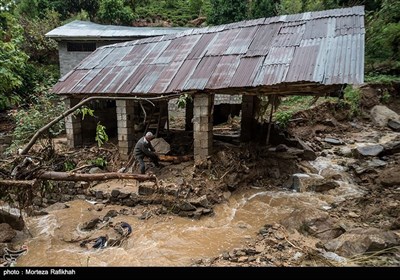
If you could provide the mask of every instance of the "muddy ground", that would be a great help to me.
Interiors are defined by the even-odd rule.
[[[144,206],[154,215],[179,215],[189,218],[200,218],[204,215],[212,215],[213,205],[225,203],[233,192],[252,187],[274,190],[320,192],[329,194],[336,186],[335,180],[347,177],[361,189],[363,194],[345,199],[339,203],[333,203],[325,210],[309,208],[295,210],[290,217],[278,223],[268,224],[260,228],[256,239],[248,240],[241,246],[217,256],[193,261],[193,266],[400,266],[400,181],[399,152],[400,134],[385,126],[379,126],[372,122],[369,112],[371,107],[363,109],[362,116],[349,121],[348,109],[328,102],[298,113],[281,133],[286,142],[267,146],[259,144],[239,144],[234,141],[214,140],[214,155],[203,168],[194,167],[193,162],[172,163],[166,162],[164,168],[156,168],[149,163],[147,172],[155,174],[161,187],[171,186],[178,188],[179,202],[186,201],[190,203],[199,198],[206,198],[207,207],[199,207],[194,211],[169,211],[162,202],[148,199]],[[111,143],[100,149],[95,146],[84,150],[67,151],[63,138],[58,138],[54,144],[63,161],[67,159],[74,160],[77,167],[84,165],[88,158],[94,158],[100,155],[110,159],[105,171],[117,171],[127,163],[117,157],[116,146]],[[311,164],[310,155],[305,153],[303,149],[293,146],[297,137],[314,151],[316,157],[326,157],[344,168],[338,171],[327,167],[324,175]],[[187,154],[192,149],[190,135],[178,130],[172,130],[173,133],[165,137],[175,155]],[[236,118],[227,123],[215,127],[215,131],[228,135],[236,135],[240,126]],[[357,152],[357,143],[381,145],[383,150],[373,155],[364,155]],[[323,175],[317,182],[300,179],[300,187],[288,182],[297,173]],[[400,109],[398,99],[393,99],[389,107],[400,115]],[[36,211],[50,205],[51,201],[46,200]],[[90,189],[102,184],[98,182],[92,182]],[[5,127],[13,127],[8,119]],[[53,168],[57,167],[57,162],[53,163]],[[111,199],[105,203],[113,203]]]

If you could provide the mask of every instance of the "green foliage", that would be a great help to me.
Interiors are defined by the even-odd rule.
[[[100,0],[99,9],[97,14],[100,22],[105,24],[126,25],[130,25],[134,18],[134,14],[132,10],[129,6],[125,6],[123,0]]]
[[[11,146],[11,151],[17,148],[21,145],[28,142],[36,132],[39,129],[45,125],[51,120],[63,113],[65,109],[64,107],[64,103],[59,101],[57,96],[49,94],[45,94],[38,97],[38,102],[32,104],[27,108],[20,108],[15,112],[14,116],[16,123],[16,127],[13,133],[13,143]],[[52,126],[49,130],[49,136],[56,136],[64,131],[64,122],[60,121]]]
[[[106,127],[100,124],[100,122],[97,123],[96,131],[96,135],[95,140],[98,144],[99,148],[100,147],[106,142],[109,140],[108,136],[106,132]]]
[[[287,126],[293,115],[293,112],[291,111],[279,111],[275,113],[274,116],[275,121],[282,127],[284,128],[287,127]]]
[[[359,89],[354,88],[351,86],[347,86],[344,91],[344,101],[350,105],[350,113],[351,117],[355,117],[359,115],[361,112],[360,105],[360,101],[361,97]]]
[[[23,85],[23,79],[21,75],[25,68],[28,57],[19,47],[22,38],[22,29],[13,16],[7,12],[0,10],[0,78],[0,110],[14,104],[19,101],[19,98],[14,91]]]
[[[249,17],[254,19],[258,18],[275,16],[275,4],[273,0],[252,0],[251,3],[249,13]]]
[[[369,83],[380,84],[384,84],[388,85],[392,83],[394,81],[400,82],[400,78],[399,76],[387,75],[383,74],[379,74],[377,75],[366,75],[365,78],[365,82]]]
[[[193,101],[192,96],[188,94],[184,94],[180,95],[176,103],[177,103],[178,107],[179,108],[183,109],[185,108],[188,101]]]
[[[88,115],[94,117],[94,110],[89,108],[90,107],[84,106],[83,106],[79,108],[74,112],[75,117],[76,116],[80,114],[82,115],[82,120],[84,120],[85,116]]]
[[[383,0],[381,9],[375,13],[369,13],[366,18],[367,23],[366,34],[366,69],[369,73],[390,74],[396,74],[400,73],[400,1],[388,0]]]
[[[69,171],[73,170],[76,166],[76,163],[74,161],[68,160],[64,162],[64,171]]]
[[[388,104],[391,98],[391,96],[388,90],[386,88],[383,92],[382,96],[380,97],[380,101],[385,104]]]
[[[281,0],[279,4],[277,4],[277,10],[279,15],[292,14],[299,13],[302,11],[303,7],[303,1],[301,0]]]
[[[58,13],[52,10],[46,10],[42,18],[35,18],[21,17],[19,21],[24,31],[24,40],[22,45],[22,49],[29,55],[31,61],[38,62],[42,64],[56,64],[58,61],[58,45],[56,41],[52,39],[45,36],[46,33],[59,26],[60,26],[60,21]]]
[[[90,160],[88,162],[89,164],[94,165],[98,167],[103,168],[107,165],[107,160],[105,158],[101,157],[97,157],[96,159]]]
[[[211,0],[211,6],[212,8],[209,15],[208,14],[207,22],[212,25],[217,25],[230,23],[245,20],[247,17],[247,1],[239,0]]]

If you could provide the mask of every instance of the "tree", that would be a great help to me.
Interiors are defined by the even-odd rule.
[[[0,109],[3,109],[19,101],[18,95],[16,95],[15,90],[21,86],[23,81],[21,74],[25,69],[28,56],[19,48],[19,44],[22,40],[22,29],[15,18],[6,10],[0,10],[0,85]]]
[[[278,4],[277,5],[277,10],[279,15],[294,14],[302,12],[303,8],[303,1],[301,0],[280,0],[282,1]]]
[[[211,0],[211,10],[207,20],[209,24],[216,25],[225,24],[239,21],[247,19],[247,1],[243,0]]]
[[[400,73],[400,2],[393,0],[383,0],[381,9],[376,13],[372,14],[368,14],[367,18],[366,51],[366,60],[367,70],[377,70],[382,73],[396,74]]]
[[[125,6],[123,0],[100,0],[98,15],[99,20],[103,23],[107,24],[126,25],[130,25],[134,17],[133,11],[129,6]]]
[[[58,46],[56,41],[52,39],[45,36],[46,33],[59,26],[60,26],[59,14],[53,10],[46,10],[46,14],[42,19],[38,18],[33,18],[33,19],[25,17],[20,17],[20,23],[23,28],[24,36],[25,40],[23,42],[22,47],[25,52],[29,55],[31,61],[38,62],[44,64],[56,64],[58,61]]]
[[[275,16],[276,15],[275,10],[275,4],[273,0],[253,0],[251,1],[250,10],[250,18],[254,18],[252,19],[258,18]]]

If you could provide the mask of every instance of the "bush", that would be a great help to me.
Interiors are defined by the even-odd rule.
[[[57,96],[49,94],[45,94],[38,97],[38,102],[31,105],[27,109],[22,108],[15,112],[14,116],[16,123],[16,127],[13,133],[13,142],[10,148],[11,151],[28,142],[32,138],[36,131],[53,119],[65,111],[64,103],[59,101]],[[58,135],[64,131],[64,121],[60,121],[54,125],[49,130],[49,136],[53,137]]]

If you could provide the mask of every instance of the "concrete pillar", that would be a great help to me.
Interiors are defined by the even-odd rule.
[[[133,133],[134,123],[133,125],[134,117],[134,100],[117,100],[116,103],[117,125],[118,131],[118,142],[119,152],[122,159],[127,160],[129,156],[129,154],[135,143],[133,141]]]
[[[193,121],[192,123],[193,115],[193,100],[191,99],[187,99],[186,103],[185,114],[185,131],[192,131],[193,129]]]
[[[67,139],[67,145],[72,148],[78,147],[82,145],[82,120],[80,115],[77,116],[73,114],[71,114],[66,117],[65,118],[65,124]],[[78,99],[70,98],[66,98],[64,102],[65,102],[66,109],[67,108],[71,108],[81,101]]]
[[[193,112],[194,118],[193,128],[194,134],[194,157],[195,165],[201,165],[206,162],[207,158],[212,154],[213,132],[213,121],[212,110],[213,106],[214,96],[209,94],[199,94],[194,96]]]
[[[242,98],[242,107],[241,128],[241,142],[247,142],[251,140],[252,138],[252,129],[254,121],[254,116],[255,102],[256,96],[248,95],[243,95]]]

